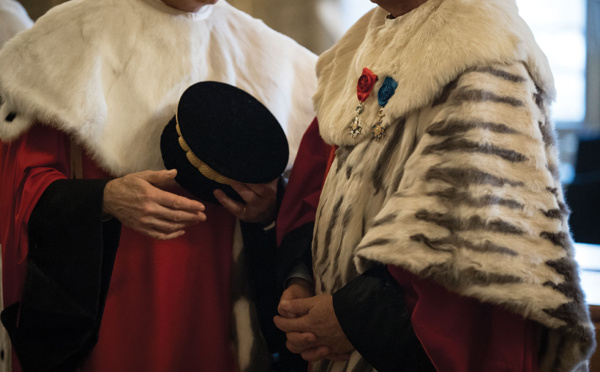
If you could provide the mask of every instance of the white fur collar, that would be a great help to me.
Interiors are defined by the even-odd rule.
[[[38,20],[34,26],[7,43],[0,53],[0,140],[9,141],[19,137],[36,121],[47,123],[75,137],[95,158],[104,169],[115,176],[143,170],[163,168],[159,145],[161,131],[174,114],[179,97],[187,87],[198,81],[211,80],[233,84],[251,93],[271,110],[287,132],[301,132],[315,116],[310,99],[316,88],[314,73],[315,56],[292,40],[268,28],[261,22],[237,10],[222,0],[203,11],[193,14],[175,11],[153,0],[73,0],[54,8]],[[301,136],[297,133],[298,141],[290,143],[290,155],[294,154]],[[18,114],[12,122],[4,120],[12,111]]]
[[[385,10],[378,7],[368,13],[356,23],[336,45],[321,56],[317,64],[319,87],[314,101],[318,114],[321,135],[329,144],[352,145],[371,137],[363,135],[353,138],[349,133],[349,127],[357,106],[356,85],[363,68],[367,67],[380,77],[365,104],[365,109],[361,118],[369,124],[374,124],[379,108],[377,101],[377,91],[387,75],[392,77],[399,83],[395,93],[385,108],[384,125],[388,125],[409,112],[432,102],[441,89],[468,68],[484,64],[518,61],[524,61],[538,86],[553,100],[555,94],[552,75],[545,56],[536,44],[529,28],[519,16],[514,0],[430,0],[411,12],[395,19],[387,19]]]

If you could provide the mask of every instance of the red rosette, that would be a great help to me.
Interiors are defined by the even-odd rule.
[[[359,77],[357,85],[357,96],[360,102],[364,102],[368,97],[373,89],[375,83],[378,79],[377,75],[376,75],[366,67],[363,70],[362,75]]]

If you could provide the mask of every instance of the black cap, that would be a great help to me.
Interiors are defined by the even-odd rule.
[[[267,183],[279,177],[285,169],[288,161],[289,151],[287,140],[281,125],[266,107],[250,94],[236,87],[224,83],[208,81],[194,84],[187,89],[180,98],[176,116],[166,125],[161,137],[161,150],[164,164],[167,169],[177,169],[176,181],[188,191],[204,201],[216,202],[212,190],[221,189],[233,198],[242,201],[241,197],[227,184],[230,180],[246,183]]]

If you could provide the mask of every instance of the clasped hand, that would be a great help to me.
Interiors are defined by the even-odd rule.
[[[288,287],[282,296],[278,308],[279,316],[274,317],[275,326],[286,333],[287,340],[286,345],[291,352],[299,354],[307,361],[315,361],[326,359],[337,361],[348,360],[354,348],[343,332],[335,314],[331,295],[320,295],[309,297],[311,295],[302,285],[294,283]]]

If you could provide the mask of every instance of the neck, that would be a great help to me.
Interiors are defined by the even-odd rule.
[[[194,13],[198,11],[207,4],[179,4],[175,1],[169,0],[161,0],[162,2],[168,6],[185,12]]]
[[[388,11],[393,18],[403,15],[417,8],[428,0],[408,0],[406,1],[400,1],[393,4],[380,6],[387,11]]]

